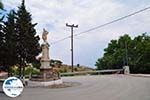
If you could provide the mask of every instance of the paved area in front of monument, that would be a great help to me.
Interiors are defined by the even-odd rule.
[[[2,89],[0,87],[0,100],[150,100],[150,78],[141,77],[137,77],[120,75],[102,75],[100,76],[83,76],[69,77],[65,77],[62,79],[66,82],[71,82],[82,83],[72,87],[52,89],[46,88],[25,88],[21,96],[14,98],[13,99],[6,96],[2,93]]]

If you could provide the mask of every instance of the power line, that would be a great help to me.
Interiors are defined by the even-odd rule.
[[[90,29],[79,33],[77,34],[74,35],[77,36],[81,34],[86,33],[90,31],[93,31],[94,30],[105,26],[119,21],[132,16],[144,11],[148,9],[150,9],[150,7],[146,7],[148,8],[145,8],[130,14],[117,19],[109,22],[102,25],[100,25],[96,27]]]
[[[71,38],[71,36],[68,36],[59,40],[57,40],[53,42],[50,43],[50,45],[52,45],[60,42],[65,40],[69,38]]]
[[[92,28],[82,32],[75,34],[74,35],[74,36],[78,36],[85,33],[92,31],[97,29],[108,25],[119,21],[127,18],[137,14],[146,10],[150,9],[150,7],[146,7],[146,8],[140,10],[127,15],[119,18],[117,19],[106,23]],[[66,37],[51,43],[51,45],[58,43],[67,39],[71,37],[72,36],[68,36]]]

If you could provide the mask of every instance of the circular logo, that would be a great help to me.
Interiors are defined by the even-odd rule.
[[[3,86],[3,90],[6,95],[10,97],[16,97],[20,95],[22,93],[23,89],[23,85],[21,80],[15,77],[10,77],[4,81]]]

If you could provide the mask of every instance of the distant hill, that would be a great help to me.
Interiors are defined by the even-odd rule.
[[[74,72],[87,71],[91,71],[95,70],[95,69],[84,66],[74,66]],[[63,64],[60,68],[60,72],[62,73],[71,72],[71,66],[66,64]]]

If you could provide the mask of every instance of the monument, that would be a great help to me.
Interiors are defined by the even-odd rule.
[[[42,50],[42,56],[40,60],[41,65],[40,70],[42,78],[42,80],[46,80],[49,79],[50,75],[51,77],[53,76],[49,74],[53,74],[49,72],[52,72],[52,67],[50,66],[49,51],[49,45],[47,41],[47,37],[48,33],[44,28],[43,31],[42,36],[43,42],[41,46]]]
[[[41,46],[42,50],[42,56],[40,58],[40,64],[41,62],[40,70],[40,74],[38,75],[33,75],[31,79],[32,83],[36,84],[37,85],[45,85],[43,86],[48,85],[52,85],[53,83],[57,84],[61,84],[62,82],[62,80],[60,78],[59,73],[58,71],[53,69],[54,68],[50,66],[50,61],[49,52],[49,48],[50,46],[47,40],[48,30],[47,32],[44,28],[43,31],[42,36],[43,42]],[[38,83],[34,82],[32,81],[38,81]]]

